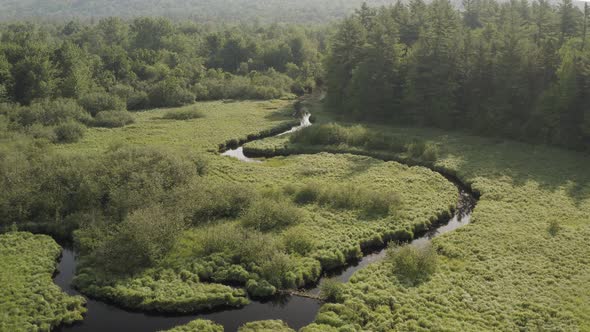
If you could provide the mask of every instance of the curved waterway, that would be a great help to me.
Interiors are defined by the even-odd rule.
[[[260,320],[277,319],[283,320],[292,328],[297,330],[313,322],[322,302],[311,298],[294,295],[280,295],[268,301],[253,301],[242,308],[221,310],[205,313],[178,316],[170,315],[162,315],[128,311],[105,302],[87,298],[87,307],[88,311],[83,321],[70,326],[63,326],[55,330],[61,332],[122,332],[133,331],[146,332],[166,330],[176,326],[185,324],[195,319],[203,319],[210,320],[222,325],[227,332],[237,331],[238,327],[248,322]],[[421,236],[412,241],[411,245],[423,246],[433,238],[456,229],[469,223],[476,203],[476,199],[469,189],[454,178],[444,176],[456,185],[459,191],[458,204],[454,215],[448,222],[438,225]],[[82,295],[70,286],[75,273],[77,257],[72,249],[64,248],[58,268],[59,272],[53,280],[69,295]],[[345,282],[358,270],[384,258],[386,254],[386,249],[368,253],[362,259],[342,269],[326,272],[320,281],[330,278]],[[263,162],[263,160],[250,158],[244,155],[242,146],[223,152],[224,156],[236,158],[245,162]],[[310,125],[310,114],[306,114],[301,120],[301,124],[279,135],[283,135],[294,132]],[[319,294],[319,286],[303,291],[312,296]]]

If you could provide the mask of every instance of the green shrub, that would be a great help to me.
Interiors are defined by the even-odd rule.
[[[169,330],[163,331],[161,332],[224,332],[224,327],[211,321],[198,319],[184,325],[178,326]]]
[[[140,209],[134,212],[122,223],[116,227],[116,231],[107,236],[101,244],[97,246],[92,255],[98,266],[110,272],[119,273],[132,273],[140,269],[152,266],[166,255],[184,229],[184,225],[180,220],[165,214],[160,205],[148,208]]]
[[[86,130],[85,126],[77,122],[70,121],[61,124],[55,127],[54,130],[56,142],[61,143],[73,143],[79,141],[83,137]]]
[[[254,202],[250,207],[243,215],[241,219],[243,226],[265,232],[279,229],[297,224],[302,221],[303,215],[301,211],[287,201],[283,200],[278,201],[270,199],[261,199]]]
[[[287,324],[280,320],[267,320],[261,321],[249,322],[245,324],[238,329],[238,332],[295,332],[295,330],[289,328]]]
[[[343,302],[344,298],[344,293],[343,284],[337,280],[331,279],[324,279],[320,285],[320,297],[326,301],[334,303],[339,303]]]
[[[126,103],[116,95],[103,92],[94,92],[82,96],[79,100],[80,105],[88,112],[93,116],[96,116],[99,112],[104,111],[124,111],[126,108]]]
[[[246,287],[248,294],[255,298],[263,298],[271,296],[276,294],[276,288],[268,282],[264,280],[258,281],[251,279],[247,281]]]
[[[180,79],[170,78],[155,84],[148,93],[150,104],[153,107],[174,107],[187,105],[195,102],[195,95],[187,89],[183,87],[183,83]]]
[[[195,109],[190,109],[186,110],[178,110],[168,111],[163,117],[164,119],[181,120],[186,120],[195,119],[203,117],[203,114],[199,111]]]
[[[393,272],[401,282],[411,285],[416,285],[429,279],[432,274],[436,271],[438,259],[435,249],[430,245],[421,247],[410,245],[405,245],[401,247],[393,247],[388,250],[388,258],[391,262],[393,266]]]
[[[96,116],[93,121],[93,126],[99,127],[112,128],[123,127],[127,125],[134,123],[134,119],[130,112],[124,111],[100,111]]]
[[[560,230],[561,228],[561,227],[558,221],[554,219],[555,220],[551,220],[548,224],[547,230],[551,236],[556,236]]]
[[[322,192],[322,186],[317,182],[312,182],[304,185],[303,187],[296,191],[294,199],[297,204],[308,204],[316,202],[319,198]]]
[[[303,256],[315,249],[316,245],[308,231],[302,227],[296,227],[287,230],[283,235],[283,239],[286,250],[290,253],[294,254],[298,254]]]
[[[278,252],[270,256],[272,257],[261,264],[261,269],[260,273],[262,278],[278,289],[283,288],[292,288],[296,287],[294,278],[289,278],[289,274],[292,274],[294,266],[293,262],[289,255]]]
[[[196,177],[198,169],[194,159],[183,154],[179,154],[153,147],[148,147],[124,146],[114,147],[103,156],[96,164],[93,176],[96,188],[100,197],[101,209],[104,213],[114,220],[121,221],[129,212],[139,208],[159,204],[169,199],[180,188],[190,183],[189,181]]]
[[[46,100],[35,102],[29,106],[21,107],[17,107],[17,122],[24,126],[29,126],[35,124],[40,124],[44,126],[53,126],[68,122],[80,122],[87,123],[91,120],[89,115],[74,99],[56,99],[54,100]]]
[[[203,182],[196,181],[190,187],[182,189],[179,195],[184,196],[179,198],[185,210],[193,224],[200,224],[214,220],[226,218],[237,218],[249,207],[255,197],[255,193],[248,187],[224,182],[220,183]]]

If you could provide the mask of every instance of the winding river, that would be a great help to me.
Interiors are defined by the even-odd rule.
[[[292,328],[297,330],[313,321],[320,307],[321,303],[317,300],[306,297],[287,295],[282,295],[267,301],[253,301],[244,307],[190,315],[175,316],[167,315],[154,315],[146,313],[127,311],[105,302],[87,298],[87,304],[88,312],[83,321],[70,326],[62,326],[54,331],[80,332],[155,331],[169,329],[175,326],[185,324],[195,319],[207,319],[222,325],[229,332],[237,330],[239,326],[251,321],[274,319],[279,319],[284,321]],[[439,225],[412,241],[412,245],[423,245],[435,237],[451,231],[469,223],[477,200],[468,188],[455,179],[445,176],[459,188],[459,196],[457,208],[453,217],[446,223]],[[71,295],[82,295],[70,286],[75,273],[76,263],[76,254],[72,249],[64,248],[58,268],[59,273],[55,276],[54,281],[67,293]],[[325,273],[325,277],[329,277],[344,282],[348,281],[354,272],[384,258],[387,251],[383,249],[367,254],[361,260],[341,269]],[[223,153],[224,156],[234,157],[245,162],[259,163],[264,161],[246,157],[241,146]],[[284,135],[311,125],[309,120],[311,115],[307,114],[301,119],[301,124],[279,135]],[[319,286],[305,291],[311,295],[319,295]]]

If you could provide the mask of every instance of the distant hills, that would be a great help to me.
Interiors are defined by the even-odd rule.
[[[365,2],[371,6],[378,6],[392,4],[396,0],[242,0],[0,0],[0,21],[6,21],[26,19],[65,20],[76,18],[84,20],[109,16],[116,16],[128,18],[143,16],[164,16],[174,18],[195,19],[201,21],[251,22],[257,20],[261,22],[294,22],[299,23],[324,22],[344,17]]]

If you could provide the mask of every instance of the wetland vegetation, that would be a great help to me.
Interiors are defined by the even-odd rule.
[[[413,1],[380,8],[364,5],[342,21],[326,26],[251,23],[238,25],[195,22],[154,17],[111,18],[88,22],[0,23],[0,284],[0,331],[101,331],[110,313],[120,319],[120,328],[180,331],[344,331],[521,330],[590,331],[590,178],[587,51],[584,14],[568,0],[555,7],[545,1],[521,2],[468,1],[458,10],[445,0]],[[64,252],[72,271],[55,271],[61,250],[56,241],[75,250]]]

